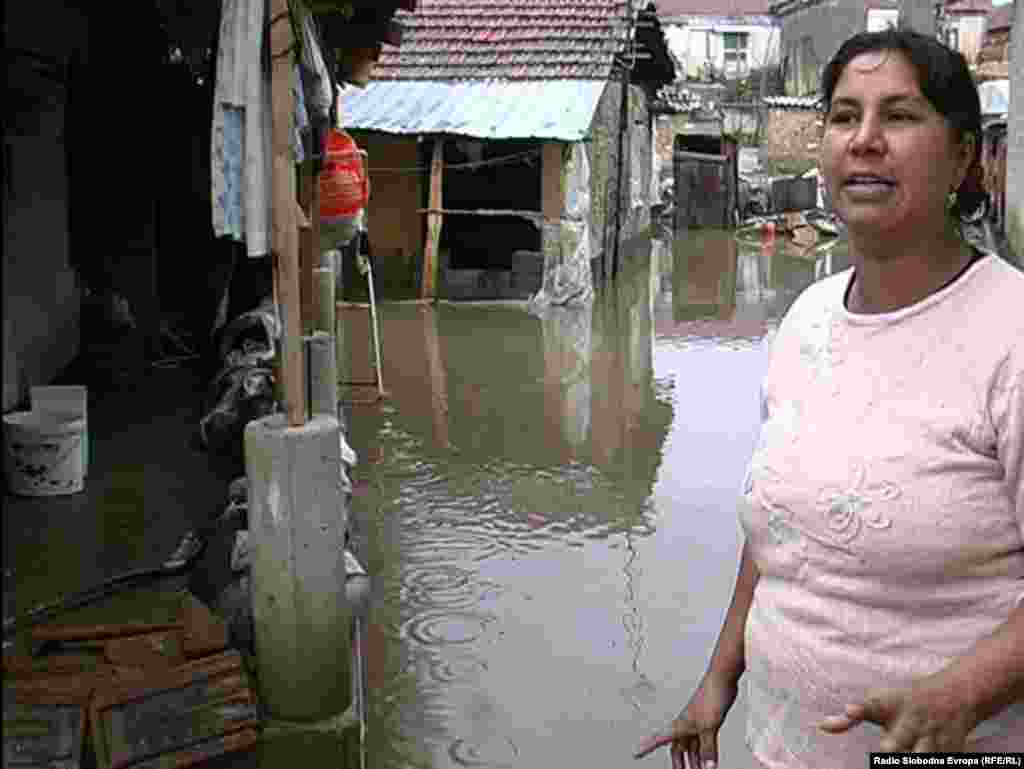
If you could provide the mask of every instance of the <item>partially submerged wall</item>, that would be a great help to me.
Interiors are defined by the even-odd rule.
[[[822,115],[817,109],[800,107],[773,107],[768,110],[765,134],[764,157],[772,161],[795,165],[817,163],[822,132]]]
[[[608,270],[615,247],[615,228],[617,222],[620,245],[650,225],[650,197],[652,170],[651,154],[653,146],[647,94],[640,86],[630,85],[628,123],[629,129],[627,161],[623,171],[626,176],[619,189],[619,159],[622,82],[610,81],[607,86],[595,112],[588,147],[588,159],[591,172],[591,215],[592,259],[605,260]]]

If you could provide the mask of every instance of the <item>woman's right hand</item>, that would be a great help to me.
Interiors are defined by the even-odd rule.
[[[708,673],[704,677],[688,703],[666,731],[646,739],[637,750],[634,757],[641,758],[660,747],[669,745],[673,769],[683,769],[685,756],[687,769],[714,769],[718,762],[718,733],[738,694],[738,682]]]

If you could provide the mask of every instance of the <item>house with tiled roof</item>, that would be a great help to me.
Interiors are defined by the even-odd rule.
[[[769,13],[769,0],[655,0],[671,51],[681,65],[680,77],[689,81],[744,77],[752,70],[777,65],[779,60],[779,31],[775,18]]]
[[[371,193],[367,214],[368,239],[388,293],[457,298],[525,298],[537,292],[544,270],[575,259],[585,259],[588,276],[614,273],[621,243],[648,226],[653,170],[649,101],[676,74],[654,8],[625,0],[418,0],[416,13],[395,15],[404,30],[400,49],[384,45],[366,88],[347,88],[339,100],[339,119],[367,153]]]
[[[965,55],[976,78],[980,80],[1005,79],[1009,76],[1009,52],[1010,32],[1013,20],[1014,4],[999,5],[991,0],[956,0],[946,3],[942,18],[943,36],[949,45]]]
[[[971,65],[977,64],[979,53],[984,45],[990,17],[995,9],[991,0],[947,0],[942,12],[942,35],[949,46],[960,51]]]
[[[781,57],[786,96],[815,96],[820,88],[820,77],[825,66],[846,39],[859,32],[880,30],[890,25],[910,28],[930,36],[936,35],[936,10],[934,0],[771,0],[769,9],[778,19],[781,29]]]

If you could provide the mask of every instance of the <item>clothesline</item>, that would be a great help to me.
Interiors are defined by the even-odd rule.
[[[532,150],[524,152],[480,161],[473,161],[462,163],[444,163],[443,166],[448,169],[456,169],[475,168],[502,164],[528,157],[536,157],[541,154],[541,150]],[[422,173],[430,170],[429,165],[403,168],[384,168],[370,167],[373,173],[383,172],[398,173]]]

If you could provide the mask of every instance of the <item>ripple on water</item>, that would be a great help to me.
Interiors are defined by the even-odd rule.
[[[411,639],[423,645],[436,646],[467,644],[477,640],[483,635],[491,618],[485,615],[464,611],[454,611],[443,610],[419,613],[404,622],[401,631],[402,637]]]
[[[439,610],[469,609],[486,600],[500,594],[500,587],[493,582],[474,580],[471,572],[451,564],[425,563],[411,563],[404,571],[401,582],[402,597],[413,605]]]
[[[435,656],[427,661],[425,675],[429,681],[440,684],[447,685],[472,681],[476,680],[480,674],[488,670],[486,661],[467,654],[455,657],[447,657]]]
[[[476,531],[463,527],[440,526],[432,529],[421,528],[416,532],[417,540],[409,557],[415,557],[412,553],[421,554],[435,562],[454,561],[466,559],[479,562],[497,555],[506,549],[506,545],[489,533]]]
[[[519,750],[513,741],[506,737],[495,737],[482,742],[464,739],[457,739],[451,743],[448,750],[449,756],[455,763],[465,767],[510,767],[514,766],[519,756]]]

